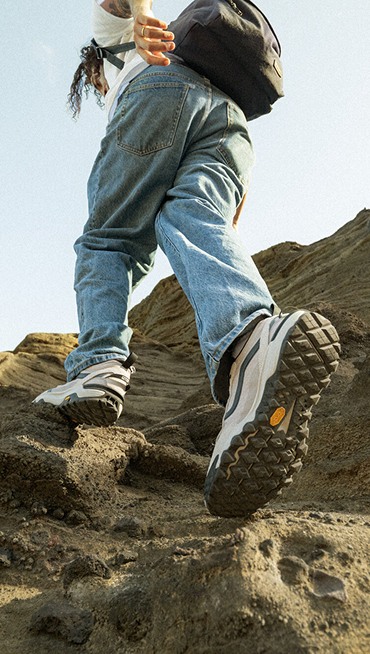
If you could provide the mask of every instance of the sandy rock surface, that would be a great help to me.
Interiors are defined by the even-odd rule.
[[[3,654],[85,653],[90,654],[255,654],[368,653],[370,649],[370,491],[370,319],[369,308],[370,212],[364,211],[330,238],[307,247],[284,243],[255,256],[282,309],[291,303],[318,309],[334,322],[341,337],[343,354],[339,369],[315,411],[304,468],[284,494],[246,520],[211,517],[204,508],[202,488],[209,457],[222,419],[222,409],[212,402],[199,352],[192,313],[174,278],[163,280],[149,298],[132,311],[132,323],[135,328],[133,348],[140,358],[123,414],[117,425],[109,428],[73,427],[49,407],[35,407],[30,402],[39,391],[64,381],[63,360],[77,342],[75,335],[31,334],[12,352],[0,353],[0,639]]]

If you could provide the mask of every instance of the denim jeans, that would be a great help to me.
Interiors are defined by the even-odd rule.
[[[185,66],[173,62],[168,68],[150,66],[137,76],[123,93],[103,140],[88,183],[89,217],[82,236],[75,243],[77,258],[75,280],[80,331],[79,346],[67,357],[65,367],[70,381],[85,367],[111,359],[125,359],[129,353],[129,343],[132,333],[127,320],[132,291],[152,268],[157,245],[162,248],[194,310],[200,345],[215,398],[223,404],[225,400],[215,391],[215,381],[220,362],[232,343],[259,315],[271,315],[273,302],[266,285],[232,225],[233,216],[247,188],[254,157],[245,117],[239,107],[207,80]]]

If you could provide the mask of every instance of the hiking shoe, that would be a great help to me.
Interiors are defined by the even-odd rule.
[[[130,376],[136,370],[132,365],[137,358],[133,353],[123,362],[116,360],[111,360],[90,366],[84,370],[72,381],[41,393],[32,403],[37,404],[52,404],[65,416],[77,424],[84,423],[100,426],[107,426],[116,422],[122,413],[124,397],[129,387]]]
[[[307,448],[308,427],[312,408],[319,401],[322,390],[328,386],[331,374],[336,370],[339,362],[340,347],[338,334],[329,321],[321,315],[304,311],[262,319],[256,326],[242,350],[233,362],[230,373],[230,394],[226,407],[221,430],[217,438],[205,482],[205,503],[211,513],[221,516],[247,516],[279,494],[283,488],[291,483],[293,474],[300,471]]]

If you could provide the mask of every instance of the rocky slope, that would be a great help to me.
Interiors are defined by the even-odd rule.
[[[339,369],[317,410],[312,424],[309,450],[303,470],[285,494],[247,520],[210,517],[203,505],[202,488],[208,458],[222,418],[222,410],[211,401],[198,348],[192,311],[173,277],[162,281],[149,298],[133,309],[130,319],[135,329],[133,348],[140,356],[124,415],[115,427],[100,429],[82,425],[74,429],[50,409],[33,407],[30,402],[39,391],[65,380],[62,364],[67,352],[77,344],[75,335],[31,334],[12,352],[0,353],[0,641],[3,654],[37,653],[146,654],[216,654],[367,653],[370,648],[369,594],[370,590],[369,555],[370,410],[369,403],[370,359],[370,274],[370,211],[364,211],[332,236],[308,247],[286,242],[256,255],[256,261],[282,309],[297,305],[320,309],[336,324],[342,340],[343,355]]]
[[[333,235],[309,246],[303,246],[293,242],[285,242],[267,249],[255,255],[254,259],[268,285],[275,300],[284,311],[294,308],[310,308],[329,304],[352,313],[370,323],[370,267],[368,263],[370,243],[370,210],[364,209],[350,222],[345,225]],[[176,349],[192,351],[197,347],[197,337],[191,309],[174,276],[160,282],[154,293],[134,308],[131,313],[131,324],[151,337]]]

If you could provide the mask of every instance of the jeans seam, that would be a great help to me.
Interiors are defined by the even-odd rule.
[[[227,134],[232,126],[234,121],[231,114],[231,105],[228,101],[226,104],[227,108],[227,124],[224,131],[221,139],[216,149],[225,162],[230,168],[234,173],[244,188],[247,184],[247,180],[243,177],[241,177],[234,164],[230,159],[227,153],[226,149],[223,145],[226,140]]]
[[[96,183],[94,186],[94,193],[91,211],[89,211],[89,217],[84,229],[84,232],[94,230],[96,225],[95,210],[96,206],[99,187],[103,158],[103,148],[102,146],[98,155],[99,160],[97,163],[95,175]]]
[[[207,100],[204,112],[203,111],[203,116],[200,124],[192,137],[192,141],[194,141],[200,132],[204,125],[210,112],[210,110],[212,102],[212,88],[210,84],[209,83],[204,85],[207,87]]]
[[[176,246],[173,242],[167,235],[164,231],[161,225],[160,226],[158,216],[156,220],[156,225],[157,229],[161,232],[163,239],[167,241],[167,242],[172,248],[179,258],[181,259],[180,253]],[[193,297],[190,292],[190,287],[189,290],[189,297],[195,313],[196,314],[197,322],[201,327],[203,324],[195,301]]]
[[[192,85],[195,85],[201,87],[210,85],[208,78],[199,75],[200,79],[196,79],[191,75],[187,75],[181,72],[171,72],[166,70],[165,72],[161,71],[141,73],[140,77],[140,81],[144,80],[147,78],[154,78],[160,75],[164,74],[167,76],[180,78],[185,80]],[[130,90],[130,86],[136,81],[138,81],[138,78],[134,78],[127,88],[126,92]]]

